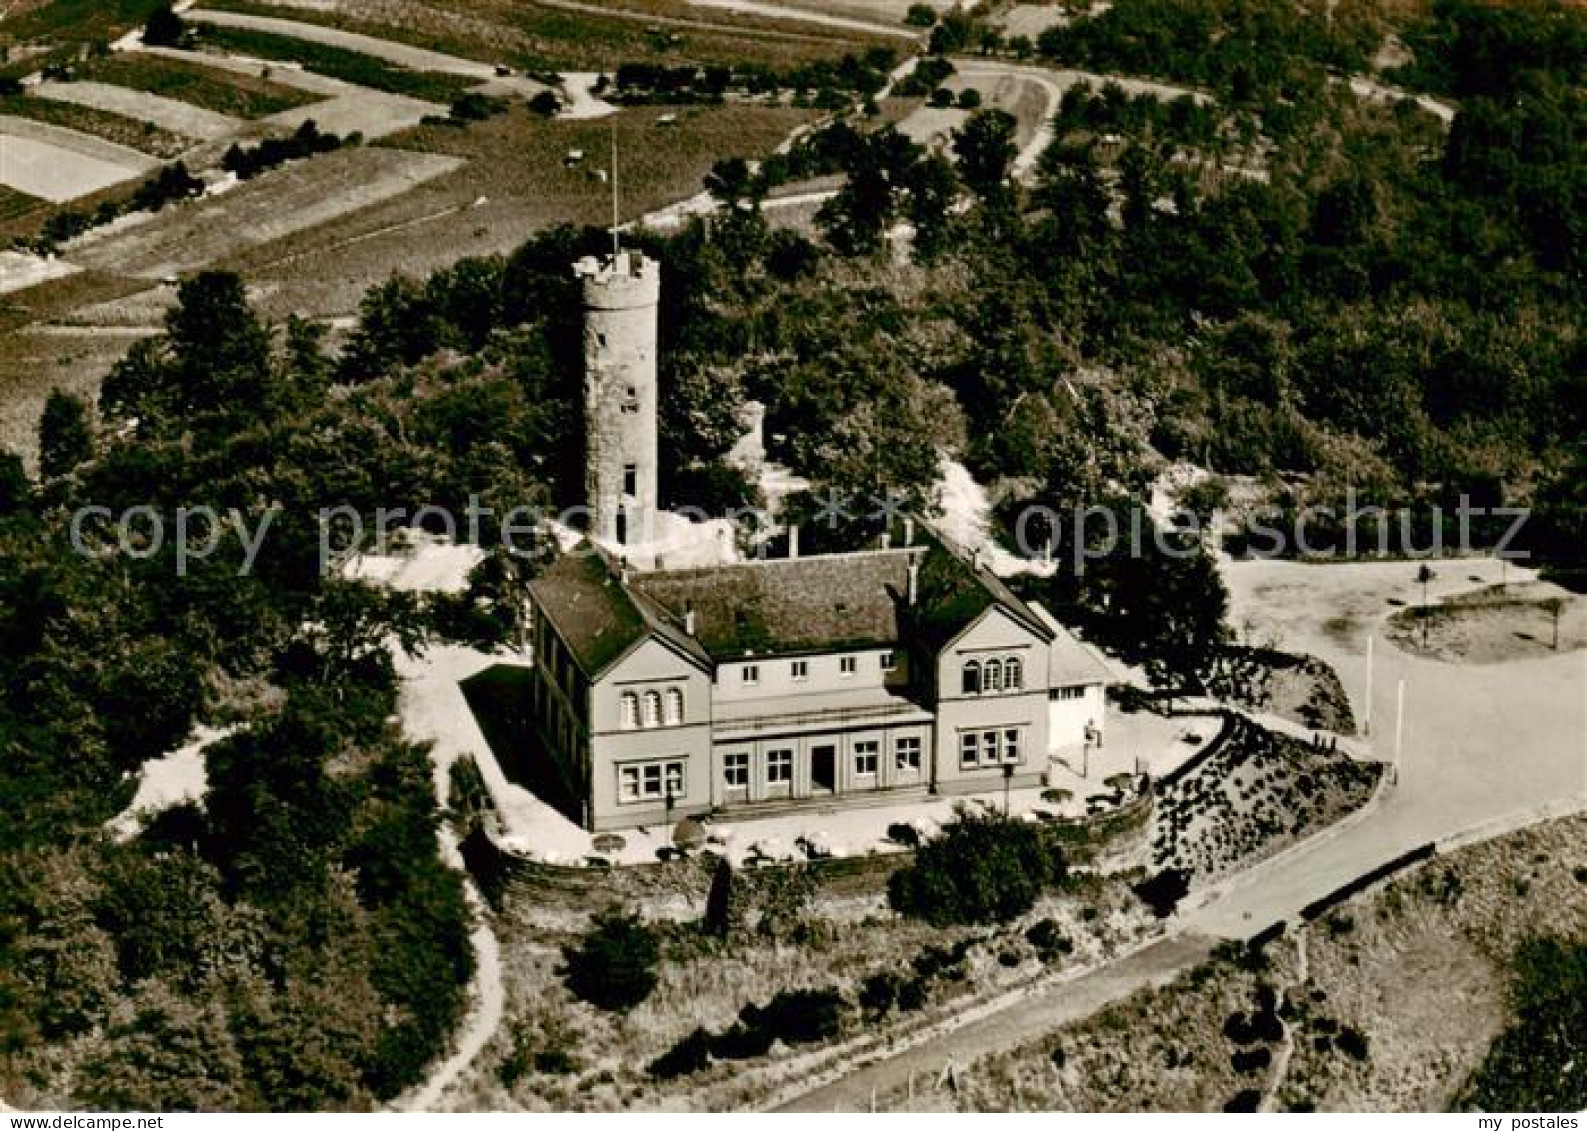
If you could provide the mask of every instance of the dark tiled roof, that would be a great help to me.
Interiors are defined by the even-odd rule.
[[[633,577],[633,587],[666,610],[675,625],[682,625],[687,610],[693,608],[696,638],[714,658],[729,658],[746,654],[798,653],[894,644],[900,639],[900,611],[907,592],[909,559],[921,550],[897,550],[770,560],[718,567],[640,574]]]
[[[990,569],[977,566],[969,555],[943,539],[923,561],[918,584],[918,600],[912,621],[917,639],[934,651],[938,650],[991,606],[999,605],[1044,641],[1053,638],[1050,626],[1010,590]]]
[[[586,676],[594,678],[646,636],[654,634],[703,663],[708,662],[698,645],[658,619],[654,609],[631,598],[603,555],[584,544],[571,554],[561,556],[542,576],[529,584],[537,608],[546,615]]]
[[[603,556],[587,548],[562,558],[530,586],[532,594],[587,676],[595,677],[647,635],[654,635],[701,664],[753,654],[798,654],[895,645],[906,635],[936,651],[990,607],[997,604],[1043,640],[1053,639],[1053,628],[996,578],[951,544],[932,539],[911,548],[752,562],[686,570],[634,573],[625,585]],[[907,608],[910,560],[921,562],[916,606]],[[687,611],[694,612],[694,636],[684,632]]]

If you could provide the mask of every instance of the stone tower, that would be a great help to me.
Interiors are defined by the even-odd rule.
[[[604,259],[588,256],[575,263],[575,274],[583,286],[586,447],[585,458],[586,501],[591,513],[591,536],[612,548],[642,546],[656,537],[658,462],[657,421],[657,347],[660,264],[635,250],[621,250]]]

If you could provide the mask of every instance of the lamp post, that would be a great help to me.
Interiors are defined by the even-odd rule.
[[[1005,817],[1009,816],[1010,810],[1010,787],[1014,769],[1014,763],[1005,761],[1003,765],[1004,793],[1004,809]]]

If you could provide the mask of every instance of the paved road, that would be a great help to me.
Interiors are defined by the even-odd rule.
[[[1072,981],[1049,986],[1011,1007],[970,1023],[915,1050],[909,1050],[862,1067],[840,1079],[810,1091],[775,1110],[793,1112],[868,1110],[874,1098],[907,1088],[913,1073],[917,1098],[930,1091],[948,1062],[964,1068],[989,1049],[1013,1047],[1037,1038],[1063,1024],[1086,1017],[1106,1005],[1150,986],[1166,984],[1181,971],[1208,958],[1216,942],[1203,936],[1180,935],[1158,941],[1144,949]]]
[[[1402,677],[1407,685],[1399,783],[1378,808],[1338,835],[1321,834],[1309,846],[1259,868],[1175,925],[1181,934],[1072,983],[1059,985],[920,1047],[813,1090],[789,1104],[787,1110],[865,1109],[873,1096],[905,1085],[912,1069],[933,1080],[950,1058],[963,1066],[992,1050],[1011,1047],[1094,1012],[1150,983],[1162,983],[1206,958],[1212,937],[1247,937],[1411,847],[1478,828],[1524,823],[1544,805],[1587,799],[1587,650],[1495,666],[1446,664],[1401,653],[1379,637],[1375,643],[1371,715],[1379,757],[1393,756],[1396,688]],[[1366,644],[1395,602],[1419,601],[1415,562],[1308,565],[1286,562],[1225,563],[1234,624],[1251,626],[1289,650],[1309,652],[1333,664],[1350,692],[1358,718],[1366,717]],[[1429,592],[1436,596],[1499,581],[1502,569],[1495,561],[1463,560],[1435,563],[1439,577]]]
[[[1379,636],[1375,641],[1371,719],[1377,756],[1393,759],[1397,685],[1405,680],[1405,721],[1398,783],[1376,812],[1349,832],[1270,870],[1190,918],[1193,928],[1226,935],[1250,933],[1407,849],[1488,823],[1517,818],[1545,804],[1587,796],[1587,651],[1490,665],[1442,663],[1401,652]],[[1335,667],[1350,694],[1358,719],[1367,716],[1366,645],[1394,601],[1419,602],[1415,562],[1306,565],[1290,562],[1254,562],[1228,565],[1234,623],[1248,617],[1279,635],[1285,648],[1317,654]],[[1482,559],[1436,563],[1432,597],[1500,580],[1500,564]]]

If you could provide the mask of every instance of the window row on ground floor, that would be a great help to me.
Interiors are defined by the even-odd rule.
[[[931,784],[931,740],[929,727],[913,726],[848,734],[823,734],[719,745],[715,750],[710,802],[716,805],[841,795]],[[696,803],[706,799],[686,796],[688,753],[681,752],[633,760],[620,760],[615,766],[618,802],[626,804],[666,801]],[[1027,734],[1025,725],[968,728],[958,733],[958,769],[979,770],[1023,763],[1026,757]]]

